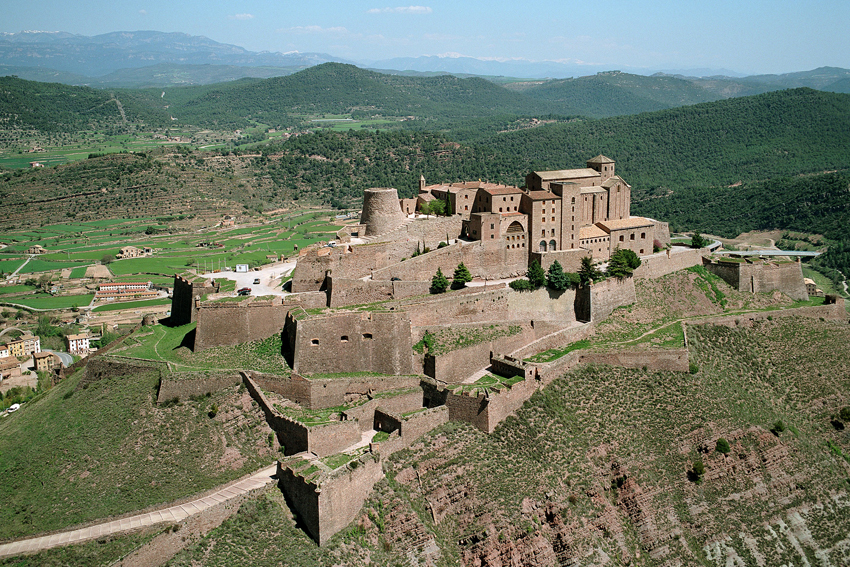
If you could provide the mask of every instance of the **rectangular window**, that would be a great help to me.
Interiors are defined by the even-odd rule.
[[[495,229],[494,228],[494,224],[492,222],[491,224],[491,230]]]

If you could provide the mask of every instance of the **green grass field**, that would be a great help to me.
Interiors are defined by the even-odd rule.
[[[171,299],[165,298],[160,298],[156,299],[113,303],[101,305],[93,309],[94,312],[101,312],[121,310],[128,310],[137,308],[157,306],[160,305],[171,305]]]
[[[217,486],[268,464],[273,457],[266,441],[267,428],[259,411],[242,412],[236,386],[212,396],[166,408],[154,405],[159,375],[155,370],[91,382],[85,389],[76,389],[81,372],[27,403],[18,413],[0,421],[0,468],[5,482],[0,483],[0,538],[14,538],[65,527],[166,502]],[[217,419],[206,415],[213,403],[219,407]],[[239,411],[238,424],[227,418],[231,411]],[[237,460],[224,459],[225,451],[236,453]]]
[[[81,262],[64,262],[45,260],[34,258],[29,261],[19,272],[21,274],[26,274],[58,270],[77,267],[81,265]]]
[[[74,307],[80,307],[89,305],[95,294],[56,296],[40,293],[41,294],[3,298],[3,302],[17,304],[39,310],[62,309],[66,309]]]
[[[193,371],[219,369],[237,370],[242,369],[273,373],[285,373],[290,370],[282,354],[281,335],[274,335],[265,339],[232,346],[220,346],[194,353],[185,344],[195,329],[195,322],[181,327],[170,327],[159,325],[144,328],[126,339],[121,347],[114,349],[110,354],[134,357],[161,362],[169,362],[177,370]]]
[[[20,284],[22,285],[18,285],[0,286],[0,295],[16,294],[21,293],[31,292],[37,289],[36,287]]]

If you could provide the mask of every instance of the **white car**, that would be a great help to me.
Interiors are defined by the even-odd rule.
[[[13,404],[8,408],[7,412],[10,413],[17,411],[20,407],[20,404],[16,403],[14,404]]]

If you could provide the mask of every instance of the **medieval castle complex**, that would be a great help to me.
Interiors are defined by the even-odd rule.
[[[312,537],[322,543],[353,520],[373,485],[383,477],[381,459],[413,443],[420,435],[449,420],[465,421],[488,433],[535,392],[576,364],[596,362],[643,368],[688,371],[688,348],[609,353],[578,350],[549,363],[529,363],[527,357],[586,338],[615,308],[636,302],[634,279],[655,277],[700,264],[752,292],[779,289],[799,298],[806,295],[798,262],[722,265],[704,258],[707,249],[662,250],[670,241],[666,223],[630,215],[631,187],[615,173],[615,162],[600,155],[588,161],[587,168],[530,173],[523,188],[476,182],[426,186],[422,179],[417,199],[398,199],[395,188],[366,189],[360,222],[339,231],[337,245],[302,249],[292,279],[292,294],[270,299],[251,298],[238,302],[203,301],[213,287],[175,277],[171,318],[175,324],[195,323],[194,350],[241,343],[280,334],[291,374],[283,376],[248,372],[199,380],[163,380],[158,399],[201,394],[230,383],[243,382],[266,415],[288,457],[279,464],[279,483]],[[577,271],[583,257],[606,261],[617,247],[633,250],[643,261],[632,277],[614,278],[557,293],[545,288],[520,292],[493,280],[523,275],[535,259],[545,268],[557,260],[568,271]],[[436,295],[429,294],[430,280],[438,268],[449,275],[461,261],[485,284]],[[337,407],[346,407],[323,422],[300,419],[306,412]],[[442,200],[447,215],[434,216],[415,214],[433,200]],[[348,464],[334,468],[321,459],[340,453],[351,455]],[[816,316],[841,317],[844,309],[823,306]],[[107,362],[93,362],[91,372]]]

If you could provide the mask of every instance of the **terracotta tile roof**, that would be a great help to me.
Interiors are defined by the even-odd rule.
[[[481,190],[491,195],[499,195],[518,194],[522,194],[522,191],[518,187],[506,186],[493,185],[489,186],[481,187]]]
[[[601,177],[600,173],[593,169],[589,168],[581,168],[579,169],[556,170],[550,171],[541,171],[533,172],[536,174],[543,180],[551,181],[556,180],[576,179],[590,177]]]
[[[607,192],[607,189],[603,187],[591,186],[586,187],[581,187],[580,194],[594,194],[603,193]]]
[[[581,227],[579,231],[579,239],[582,240],[593,238],[598,238],[605,237],[609,236],[608,232],[596,225],[589,225],[591,226]]]
[[[613,186],[619,182],[625,185],[630,187],[622,178],[617,175],[614,175],[601,184],[604,187],[609,187]]]
[[[613,160],[601,154],[587,161],[587,163],[600,164],[608,164],[615,163]]]
[[[559,200],[562,198],[548,191],[544,191],[529,191],[526,193],[533,201],[542,200],[555,200],[555,199]]]
[[[631,218],[604,221],[597,223],[600,226],[609,231],[643,227],[649,226],[653,226],[653,221],[649,219],[641,217],[629,217]]]

